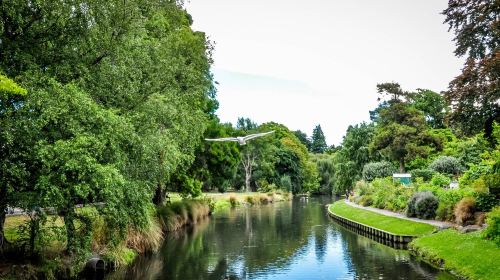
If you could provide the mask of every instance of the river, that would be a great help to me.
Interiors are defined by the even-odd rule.
[[[345,229],[328,217],[325,206],[332,201],[329,197],[313,197],[306,201],[300,199],[263,206],[243,207],[218,213],[193,227],[169,236],[159,253],[151,256],[140,256],[132,266],[109,275],[107,279],[284,279],[418,279],[456,279],[451,276],[415,259],[407,251],[393,249]]]

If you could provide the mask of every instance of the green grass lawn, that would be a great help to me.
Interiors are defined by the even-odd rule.
[[[435,234],[418,238],[410,243],[411,250],[424,259],[433,263],[441,265],[447,270],[455,272],[470,279],[479,280],[500,279],[500,248],[494,242],[482,239],[479,232],[462,234],[452,229],[448,229]]]
[[[435,227],[431,225],[387,216],[370,211],[350,206],[343,201],[338,201],[328,207],[330,211],[335,214],[343,217],[363,224],[369,226],[395,234],[402,235],[412,235],[417,236],[432,233],[435,229]]]

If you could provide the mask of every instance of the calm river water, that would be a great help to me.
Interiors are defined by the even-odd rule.
[[[115,272],[106,278],[111,279],[287,279],[455,279],[448,274],[441,272],[411,257],[407,251],[393,249],[347,230],[327,216],[325,205],[332,202],[330,197],[311,198],[307,201],[296,200],[264,206],[244,207],[217,214],[192,228],[168,237],[160,253],[147,257],[141,257],[128,269]]]

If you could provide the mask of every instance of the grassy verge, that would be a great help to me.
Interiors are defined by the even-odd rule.
[[[480,280],[485,279],[497,279],[500,275],[500,248],[494,242],[482,239],[479,232],[462,234],[452,229],[448,229],[432,235],[419,238],[416,239],[409,244],[410,250],[415,254],[427,261],[440,266],[447,270],[455,273],[468,279]]]
[[[252,192],[247,192],[211,193],[206,193],[205,197],[213,201],[213,211],[216,212],[227,210],[231,208],[238,207],[244,205],[263,205],[271,203],[290,200],[293,196],[289,193],[284,193],[279,191],[277,192],[264,193]]]
[[[164,232],[169,232],[174,231],[184,226],[196,223],[210,214],[210,208],[208,203],[198,200],[183,200],[181,201],[177,201],[158,208],[157,213],[159,221],[161,227]]]
[[[411,235],[418,236],[431,233],[435,230],[434,226],[426,224],[383,215],[366,210],[350,206],[343,201],[338,201],[328,207],[332,213],[343,217],[363,224],[369,226],[395,234],[402,235]]]

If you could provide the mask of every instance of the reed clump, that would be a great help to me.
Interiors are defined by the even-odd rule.
[[[207,204],[200,201],[192,200],[182,200],[184,201],[179,201],[159,207],[157,211],[159,222],[161,229],[165,232],[171,232],[179,229],[184,226],[194,224],[196,223],[210,214],[210,206]]]

